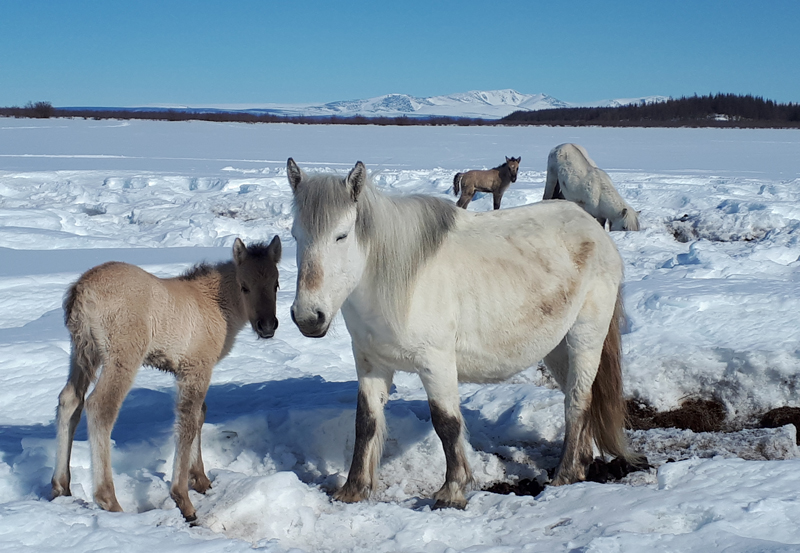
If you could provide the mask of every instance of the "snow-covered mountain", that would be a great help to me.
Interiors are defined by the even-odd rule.
[[[472,91],[447,95],[426,97],[417,97],[405,94],[389,94],[371,98],[331,102],[323,104],[273,104],[225,106],[159,106],[186,109],[211,108],[229,111],[233,109],[257,113],[267,113],[291,116],[339,116],[396,117],[400,116],[419,117],[437,116],[498,119],[518,110],[536,110],[571,107],[612,107],[643,102],[650,103],[667,100],[668,96],[650,96],[642,98],[630,98],[607,100],[583,104],[568,103],[545,94],[524,94],[511,89],[488,91]]]

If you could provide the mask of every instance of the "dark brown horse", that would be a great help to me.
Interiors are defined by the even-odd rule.
[[[521,157],[513,158],[506,157],[504,164],[489,170],[473,170],[455,174],[453,182],[453,191],[456,196],[460,195],[457,206],[466,209],[473,197],[475,192],[492,193],[494,209],[499,209],[503,194],[512,182],[516,182]]]

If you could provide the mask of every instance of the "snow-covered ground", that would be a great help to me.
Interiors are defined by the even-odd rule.
[[[800,549],[800,458],[792,425],[777,430],[748,430],[757,415],[775,406],[800,406],[800,262],[800,130],[397,127],[367,127],[0,119],[0,502],[0,551],[247,551],[253,547],[270,551],[791,551]],[[387,411],[389,436],[374,501],[349,506],[332,502],[325,491],[342,484],[352,449],[357,385],[347,331],[340,320],[324,340],[303,339],[289,319],[296,273],[291,225],[291,195],[284,173],[290,155],[306,170],[345,171],[363,159],[381,188],[399,194],[418,192],[448,196],[455,171],[496,166],[507,156],[522,156],[520,177],[504,197],[504,208],[541,199],[547,152],[564,141],[582,144],[641,215],[642,232],[613,234],[626,263],[625,303],[630,323],[624,337],[626,393],[665,411],[687,398],[717,398],[726,405],[730,422],[746,429],[725,436],[664,429],[631,433],[632,442],[660,467],[613,484],[584,483],[548,489],[536,498],[472,492],[466,511],[431,511],[429,496],[444,480],[444,456],[430,423],[424,391],[415,376],[399,375]],[[208,417],[203,430],[204,456],[214,487],[204,496],[192,493],[200,524],[189,528],[169,497],[174,390],[171,376],[142,369],[115,426],[114,477],[123,513],[105,513],[93,505],[85,422],[79,427],[72,460],[72,497],[48,501],[54,454],[54,415],[58,394],[66,379],[69,346],[60,305],[65,288],[85,269],[112,258],[136,263],[161,276],[175,275],[197,261],[225,259],[236,235],[246,240],[270,239],[277,232],[284,242],[276,338],[266,342],[243,330],[231,355],[216,367],[208,397]],[[470,459],[479,486],[543,474],[556,463],[563,431],[563,397],[534,366],[506,384],[462,386],[463,409],[470,434]],[[474,200],[469,209],[489,210],[491,198]]]

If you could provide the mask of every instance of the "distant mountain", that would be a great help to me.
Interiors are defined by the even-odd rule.
[[[416,117],[441,116],[492,119],[498,119],[517,111],[536,111],[546,109],[577,107],[609,107],[633,104],[660,102],[670,98],[663,96],[655,96],[609,100],[585,104],[568,103],[544,94],[525,94],[509,89],[488,91],[472,91],[432,97],[417,97],[404,94],[389,94],[372,98],[332,102],[324,104],[278,104],[210,106],[158,106],[162,109],[167,108],[196,111],[207,109],[292,116],[328,117],[333,116],[397,117],[401,116]]]

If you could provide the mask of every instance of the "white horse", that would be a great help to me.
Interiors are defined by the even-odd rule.
[[[584,148],[576,144],[567,143],[555,147],[548,156],[546,183],[543,199],[564,199],[577,203],[598,220],[604,227],[607,220],[610,224],[610,230],[639,231],[638,213],[619,195],[607,173],[598,167],[588,155]]]
[[[626,413],[622,393],[620,338],[622,261],[611,238],[581,209],[569,202],[545,202],[514,209],[477,213],[463,210],[442,199],[420,195],[387,197],[373,187],[360,161],[346,178],[327,174],[307,175],[289,158],[287,172],[294,196],[293,235],[297,242],[298,287],[290,315],[304,336],[323,338],[339,308],[351,337],[359,384],[354,451],[348,479],[334,497],[345,502],[363,501],[374,487],[386,430],[384,410],[395,370],[418,373],[427,392],[433,426],[442,441],[446,458],[446,480],[435,496],[435,507],[466,507],[465,491],[473,478],[465,456],[458,381],[499,382],[543,359],[565,394],[566,430],[562,458],[552,484],[561,485],[585,479],[585,466],[593,459],[593,438],[601,452],[637,460],[627,447],[623,426]]]

